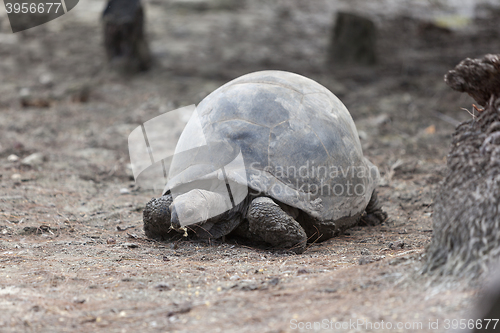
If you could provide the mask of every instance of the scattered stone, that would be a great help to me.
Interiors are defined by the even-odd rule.
[[[7,159],[8,162],[16,162],[20,159],[19,158],[17,155],[13,154],[12,154],[8,156]]]
[[[126,194],[130,194],[130,190],[126,188],[121,188],[120,190],[120,194],[124,195]]]
[[[167,317],[169,317],[173,316],[177,314],[182,314],[190,312],[192,308],[192,304],[189,302],[185,302],[187,303],[178,304],[174,303],[175,308],[167,313]]]
[[[172,289],[170,285],[168,283],[164,282],[162,282],[158,283],[158,284],[154,286],[154,288],[159,290],[160,291],[167,291]]]
[[[138,248],[139,246],[138,244],[132,243],[124,243],[123,242],[122,247],[129,248]]]
[[[303,268],[302,268],[298,270],[297,273],[299,275],[303,274],[307,274],[310,273],[307,269]]]
[[[116,244],[116,240],[113,238],[108,238],[107,240],[107,244]]]
[[[49,73],[45,73],[39,76],[39,81],[42,85],[47,86],[51,86],[53,82],[53,75]]]
[[[30,96],[31,94],[31,90],[28,88],[26,87],[24,87],[19,90],[19,96],[22,100],[22,98],[26,98]]]
[[[279,284],[280,280],[279,278],[275,277],[268,281],[268,285],[273,286],[275,286]]]
[[[375,126],[379,127],[384,125],[390,123],[391,119],[389,115],[384,113],[373,118],[373,122]]]
[[[20,184],[22,180],[22,178],[21,174],[17,173],[16,173],[12,175],[11,178],[14,182],[16,184]]]
[[[21,162],[24,165],[30,166],[32,167],[42,165],[45,159],[45,158],[44,154],[37,152],[38,153],[34,153],[24,158]]]
[[[129,229],[135,228],[135,226],[128,226],[126,227],[116,226],[116,230],[119,231],[125,231]]]

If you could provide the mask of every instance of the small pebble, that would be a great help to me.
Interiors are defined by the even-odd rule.
[[[116,244],[116,240],[113,238],[108,238],[107,240],[107,244]]]
[[[43,85],[50,86],[53,82],[53,78],[52,74],[49,73],[45,73],[39,76],[39,82]]]
[[[19,92],[19,96],[22,98],[28,97],[31,93],[29,88],[23,87],[25,88],[21,88]]]
[[[138,248],[139,246],[137,244],[133,243],[126,243],[122,244],[122,247],[131,248]]]
[[[160,290],[158,291],[170,290],[172,289],[170,285],[168,283],[164,282],[161,282],[154,286],[156,287],[153,287]]]
[[[230,280],[238,280],[241,278],[236,274],[232,276],[231,275]]]
[[[7,158],[8,162],[16,162],[20,159],[19,158],[17,155],[13,154],[9,155]]]
[[[124,195],[125,194],[130,194],[130,190],[126,188],[121,188],[120,190],[120,194]]]
[[[20,184],[21,182],[21,180],[22,176],[18,173],[14,174],[11,177],[11,178],[14,182],[16,184]]]
[[[278,277],[277,279],[276,277],[268,281],[268,284],[272,286],[276,286],[279,282],[280,281]]]
[[[43,154],[38,152],[39,153],[34,153],[24,158],[21,163],[24,165],[33,166],[41,165],[44,161],[45,158]]]

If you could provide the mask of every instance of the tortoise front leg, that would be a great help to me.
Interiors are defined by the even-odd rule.
[[[147,237],[155,239],[164,240],[169,239],[179,234],[171,228],[171,215],[170,206],[173,200],[171,194],[167,194],[158,198],[153,198],[147,203],[143,213],[144,230]]]
[[[283,211],[271,198],[265,197],[258,197],[253,200],[250,205],[247,213],[248,227],[249,232],[258,236],[268,243],[276,247],[289,249],[297,253],[302,253],[305,249],[307,241],[307,237],[304,230],[297,221]]]

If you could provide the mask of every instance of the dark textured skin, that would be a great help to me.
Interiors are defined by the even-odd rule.
[[[305,250],[307,242],[322,241],[344,232],[342,225],[353,226],[351,220],[359,221],[362,215],[361,213],[357,215],[338,220],[336,223],[328,221],[318,221],[302,211],[298,211],[297,220],[285,212],[272,198],[264,197],[253,197],[249,196],[233,209],[202,223],[187,226],[189,239],[216,239],[226,235],[232,234],[249,239],[257,243],[264,242],[277,248],[288,249],[296,253],[301,253]],[[177,232],[170,227],[172,223],[172,213],[169,208],[173,200],[171,195],[169,193],[159,198],[153,198],[147,204],[143,212],[144,230],[147,237],[160,240],[165,240],[182,237],[182,231]],[[374,191],[363,218],[378,224],[387,219],[387,214],[381,209],[377,199],[376,191]]]
[[[247,214],[249,232],[258,236],[266,242],[278,248],[287,248],[297,253],[302,253],[306,247],[307,241],[307,237],[306,233],[299,223],[281,209],[271,198],[265,197],[259,197],[252,201]]]
[[[463,62],[453,72],[455,82],[465,82],[457,88],[463,89],[473,96],[478,96],[477,103],[485,103],[485,109],[479,117],[460,124],[455,131],[448,159],[448,173],[436,197],[434,204],[433,238],[427,250],[427,257],[423,272],[430,272],[446,275],[476,277],[486,270],[488,263],[499,255],[500,249],[500,99],[496,97],[500,86],[491,87],[492,82],[491,59],[499,56],[489,56],[482,59],[472,61],[473,66],[464,67],[464,63],[471,63],[470,59]],[[500,67],[497,67],[496,77],[500,77]]]
[[[143,71],[149,69],[151,65],[151,57],[144,31],[144,12],[140,0],[109,0],[103,13],[104,37],[104,44],[108,60],[112,66],[125,72],[130,72]]]
[[[467,58],[461,62],[455,69],[448,72],[445,77],[445,82],[455,90],[462,92],[466,92],[482,106],[486,106],[490,99],[494,100],[500,97],[500,55],[489,54],[480,59],[473,59]]]
[[[159,198],[153,198],[147,203],[143,213],[144,230],[147,237],[160,240],[167,240],[173,237],[176,238],[184,232],[182,231],[176,232],[171,226],[178,228],[180,224],[171,221],[172,213],[170,210],[170,206],[173,200],[171,194],[167,193]],[[233,209],[212,218],[202,223],[187,226],[188,237],[194,239],[217,239],[232,232],[241,222],[245,218],[248,207],[249,197]]]
[[[162,240],[166,240],[178,235],[179,234],[170,228],[170,223],[166,223],[166,221],[170,221],[171,217],[170,206],[172,202],[172,196],[162,196],[159,198],[152,198],[147,204],[143,212],[144,231],[147,237]],[[165,221],[163,223],[159,221]]]

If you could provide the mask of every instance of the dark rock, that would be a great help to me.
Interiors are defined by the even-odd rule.
[[[104,42],[108,60],[113,67],[124,72],[130,72],[143,71],[149,69],[151,65],[151,56],[144,30],[144,11],[142,6],[140,0],[109,0],[103,13],[104,37]]]
[[[342,12],[338,12],[335,23],[331,33],[331,39],[326,66],[333,67],[340,64],[374,65],[377,61],[376,52],[376,28],[374,23],[369,19],[350,13]]]
[[[156,285],[155,286],[154,288],[159,290],[160,291],[165,291],[165,290],[167,291],[172,289],[170,285],[168,283],[164,282],[161,282]]]
[[[184,302],[186,303],[178,304],[174,303],[174,309],[173,309],[167,313],[167,317],[170,317],[178,314],[182,314],[190,312],[192,310],[193,306],[190,302]]]

